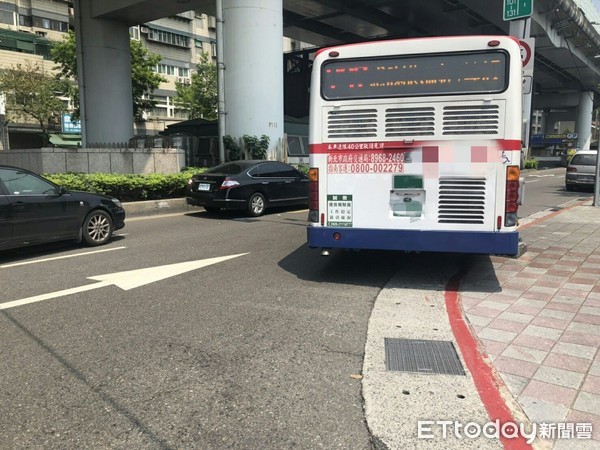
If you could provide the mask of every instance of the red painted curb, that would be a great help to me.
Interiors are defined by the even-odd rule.
[[[484,360],[483,355],[480,351],[478,342],[471,332],[471,328],[465,319],[462,310],[458,292],[463,273],[459,273],[451,278],[446,287],[445,296],[445,303],[450,323],[454,336],[462,354],[466,365],[473,378],[480,397],[488,413],[491,422],[499,421],[501,426],[506,423],[517,423],[502,396],[499,387],[505,384],[497,378],[492,367]],[[500,438],[505,450],[531,450],[532,446],[528,444],[523,436],[514,438],[504,437],[501,433]]]

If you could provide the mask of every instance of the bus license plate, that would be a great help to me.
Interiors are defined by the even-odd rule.
[[[202,183],[198,184],[198,190],[201,191],[209,191],[210,189],[210,184],[205,183]]]

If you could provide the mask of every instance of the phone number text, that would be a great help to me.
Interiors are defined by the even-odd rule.
[[[404,165],[401,161],[397,163],[356,163],[328,164],[328,173],[353,174],[376,173],[400,173],[404,172]]]

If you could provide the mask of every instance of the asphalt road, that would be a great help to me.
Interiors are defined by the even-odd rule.
[[[284,212],[250,220],[234,215],[217,217],[202,213],[132,221],[100,254],[71,244],[9,252],[0,256],[0,281],[3,303],[98,283],[88,277],[243,253],[248,254],[152,283],[165,268],[146,276],[149,283],[126,291],[112,285],[0,310],[0,448],[264,448],[268,447],[331,448],[370,448],[370,438],[363,415],[360,381],[351,375],[360,374],[370,308],[380,289],[397,269],[397,255],[377,253],[340,253],[326,259],[305,247],[305,212]]]
[[[387,252],[335,252],[327,259],[305,246],[305,211],[279,211],[254,220],[230,213],[219,217],[201,213],[130,220],[109,245],[95,249],[65,244],[0,253],[0,306],[25,298],[37,301],[0,310],[0,448],[371,448],[370,436],[365,424],[360,379],[368,320],[374,300],[391,276],[420,267],[434,272],[439,255],[409,255]],[[564,192],[559,169],[528,174],[527,200],[522,210],[536,212],[588,194]],[[171,276],[172,265],[240,254],[236,257]],[[117,277],[103,275],[155,267],[160,269]],[[415,280],[405,279],[403,286],[417,288]]]

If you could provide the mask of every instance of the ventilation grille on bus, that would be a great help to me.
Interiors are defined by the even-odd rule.
[[[493,135],[499,134],[499,105],[475,105],[473,106],[446,106],[443,110],[443,135],[474,135],[478,134]]]
[[[457,177],[440,177],[439,188],[438,219],[438,223],[473,224],[484,224],[485,199],[485,178]]]
[[[328,138],[346,138],[369,137],[377,137],[377,109],[363,109],[361,110],[346,110],[342,111],[338,110],[328,112]]]
[[[435,129],[435,112],[433,107],[415,107],[411,108],[391,108],[386,110],[385,121],[385,137],[391,137],[414,136],[429,136],[434,135]]]

